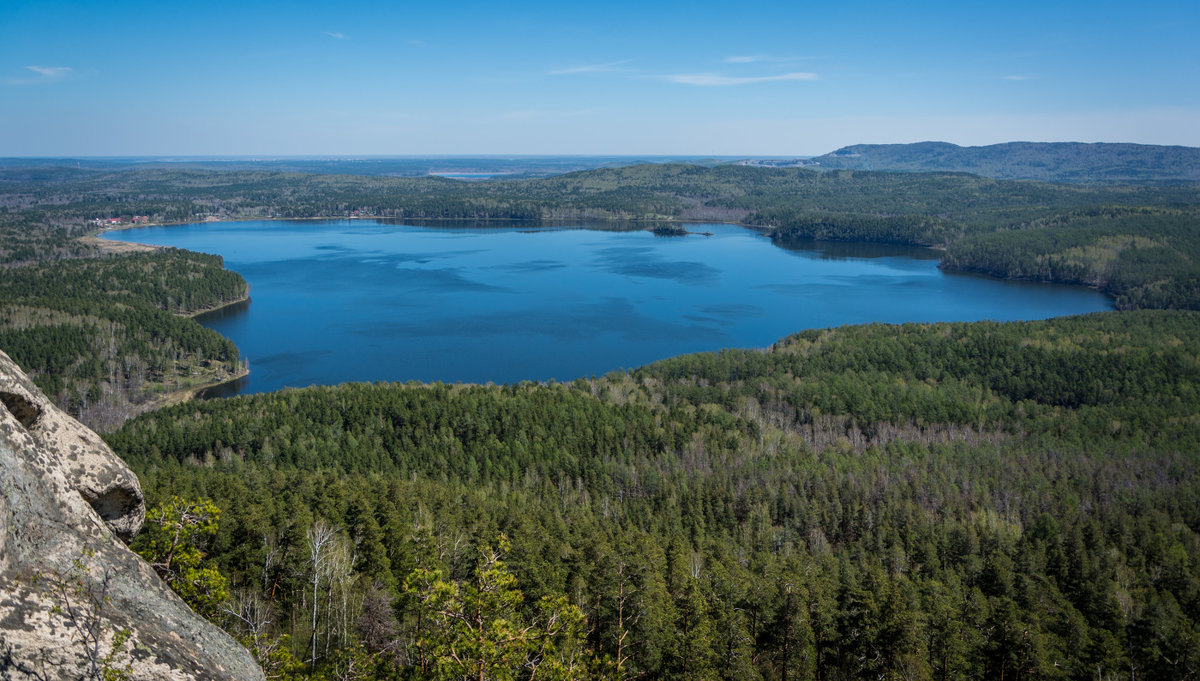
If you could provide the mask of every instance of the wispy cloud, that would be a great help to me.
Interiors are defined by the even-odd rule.
[[[710,73],[684,74],[676,74],[661,76],[661,78],[669,82],[688,85],[712,87],[734,86],[768,82],[785,81],[813,81],[819,78],[817,74],[809,72],[792,72],[782,74],[763,76],[737,77]]]
[[[724,63],[737,64],[777,62],[792,62],[815,59],[819,57],[791,56],[765,55],[734,55],[724,58]]]
[[[564,75],[590,73],[598,73],[624,71],[623,66],[632,60],[622,60],[614,62],[578,66],[556,69],[549,71],[549,75]]]
[[[329,36],[338,40],[344,40],[348,37],[346,34],[339,32],[335,32],[325,31],[324,34]]]
[[[1032,76],[1024,75],[1006,75],[1001,78],[1006,80],[1013,81],[1022,81],[1029,80]]]
[[[55,67],[33,66],[28,66],[26,68],[48,79],[60,79],[66,77],[74,70],[70,67]]]
[[[27,70],[33,72],[34,76],[22,78],[15,78],[4,81],[7,85],[30,85],[50,83],[60,81],[70,76],[73,72],[72,67],[58,66],[25,66]]]

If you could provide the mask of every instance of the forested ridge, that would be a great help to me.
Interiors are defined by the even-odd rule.
[[[730,211],[743,214],[770,209],[798,209],[829,213],[928,214],[968,221],[971,227],[993,228],[1024,217],[1042,216],[1067,208],[1095,205],[1180,205],[1197,203],[1196,183],[1089,186],[996,180],[962,173],[909,173],[854,171],[824,172],[801,168],[654,164],[580,171],[540,179],[465,182],[437,177],[401,178],[238,171],[154,169],[107,172],[38,181],[0,179],[9,211],[32,211],[64,221],[142,215],[162,222],[189,221],[199,215],[304,217],[337,216],[356,211],[387,217],[484,219],[507,218],[697,218],[707,211]]]
[[[1188,312],[1129,312],[1025,323],[874,325],[802,332],[765,351],[734,350],[678,357],[631,371],[566,384],[495,386],[353,384],[179,405],[134,419],[107,439],[140,475],[152,504],[177,496],[209,499],[222,510],[219,529],[204,548],[212,565],[227,578],[233,613],[255,603],[271,622],[252,634],[243,617],[215,617],[262,650],[272,641],[311,663],[313,673],[336,675],[355,663],[365,679],[466,674],[448,652],[511,645],[511,657],[478,659],[490,678],[527,678],[532,638],[509,639],[489,627],[517,623],[543,636],[541,674],[566,678],[895,679],[1189,679],[1200,673],[1200,490],[1196,454],[1200,449],[1200,315]],[[464,629],[452,615],[469,600],[485,614],[485,627]],[[578,626],[544,631],[550,612]],[[339,568],[324,569],[315,530]]]
[[[1104,183],[1137,181],[1200,180],[1200,149],[1193,147],[1111,143],[1050,143],[1018,142],[964,147],[943,142],[920,142],[909,144],[882,144],[852,145],[812,159],[821,168],[867,169],[918,172],[941,171],[957,171],[1004,179],[1027,179],[1060,182]]]

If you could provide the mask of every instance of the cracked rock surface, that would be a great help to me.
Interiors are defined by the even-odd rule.
[[[0,351],[0,679],[88,679],[101,666],[131,670],[133,679],[220,679],[257,680],[264,676],[248,651],[227,634],[191,611],[126,544],[142,526],[146,509],[138,479],[97,435],[54,406],[4,353]],[[129,632],[122,643],[120,632]]]

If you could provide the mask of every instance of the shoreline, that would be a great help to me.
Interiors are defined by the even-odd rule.
[[[195,320],[196,318],[207,314],[225,309],[236,305],[250,301],[251,297],[249,291],[249,286],[247,283],[247,290],[246,294],[238,298],[228,301],[216,306],[202,309],[189,313],[180,316]]]
[[[248,376],[251,370],[243,364],[240,369],[231,376],[201,384],[164,393],[138,406],[138,415],[194,400],[201,392],[238,381]]]
[[[210,381],[184,389],[165,394],[160,399],[152,400],[150,408],[146,411],[152,411],[165,407],[192,401],[203,392],[241,380],[251,374],[248,364],[242,363],[240,369],[231,376]],[[181,316],[196,321],[198,317],[250,301],[249,284],[245,295],[217,306],[200,310]]]
[[[363,220],[435,222],[459,222],[463,221],[478,222],[596,222],[619,223],[670,223],[729,224],[751,228],[761,227],[732,220],[685,218],[667,216],[655,217],[626,218],[612,217],[529,218],[499,217],[484,218],[466,217],[424,217],[402,216],[360,215],[337,215],[329,216],[285,217],[279,216],[234,216],[210,220],[204,219],[167,222],[149,222],[138,224],[130,224],[107,225],[99,227],[88,235],[96,237],[111,231],[125,231],[148,227],[162,227],[219,223],[229,223],[262,221]]]
[[[102,227],[92,234],[80,238],[104,246],[119,244],[110,253],[158,251],[174,247],[101,239],[101,235],[111,231],[124,231],[147,227],[163,227],[202,224],[215,222],[292,221],[326,221],[363,220],[428,223],[445,222],[462,222],[464,218],[405,218],[369,216],[256,217],[248,216],[217,220],[115,225]],[[713,224],[732,225],[760,233],[774,243],[776,239],[769,234],[770,226],[749,224],[740,221],[667,218],[637,220],[608,218],[525,219],[519,218],[496,218],[471,221],[506,223],[537,222],[631,224],[635,230],[654,231],[655,227],[646,224],[679,225],[680,236],[708,236],[712,233],[688,230],[683,225],[691,224],[700,225]],[[203,392],[244,379],[250,372],[248,368],[243,368],[233,375],[165,394],[144,404],[144,411],[151,411],[192,400]],[[968,268],[947,268],[938,257],[937,269],[944,271],[953,271],[1003,281],[1044,283],[1077,286],[1097,291],[1109,299],[1110,311],[1119,311],[1112,293],[1097,285],[1001,276]],[[192,319],[250,301],[249,287],[245,295],[213,307],[178,316]],[[868,240],[813,239],[814,242],[880,244],[890,243]],[[911,245],[945,254],[946,246],[925,246]]]

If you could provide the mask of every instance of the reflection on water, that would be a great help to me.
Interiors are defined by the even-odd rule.
[[[249,376],[243,376],[243,377],[214,386],[197,392],[196,399],[208,399],[230,397],[247,392],[246,388],[248,387],[250,380]]]
[[[683,353],[731,347],[763,347],[801,329],[853,323],[991,319],[1031,319],[1108,309],[1112,303],[1096,291],[1075,287],[1010,282],[939,272],[936,251],[913,247],[790,240],[777,245],[758,231],[730,225],[687,225],[688,230],[712,234],[659,239],[642,226],[496,222],[434,222],[422,227],[409,222],[329,221],[214,223],[121,231],[108,237],[220,254],[251,283],[253,302],[214,311],[198,320],[233,340],[250,362],[250,377],[205,393],[214,396],[347,381],[511,382],[597,375]]]
[[[713,285],[719,280],[721,272],[716,268],[702,262],[675,260],[670,260],[663,256],[670,255],[650,246],[641,247],[617,247],[600,249],[596,254],[595,261],[609,273],[624,277],[642,277],[658,279],[669,279],[682,283],[697,285]]]
[[[857,242],[843,242],[793,238],[782,238],[774,240],[775,245],[785,250],[799,252],[808,255],[816,253],[822,258],[834,260],[898,257],[909,258],[916,260],[939,260],[940,252],[935,249],[916,246]]]

